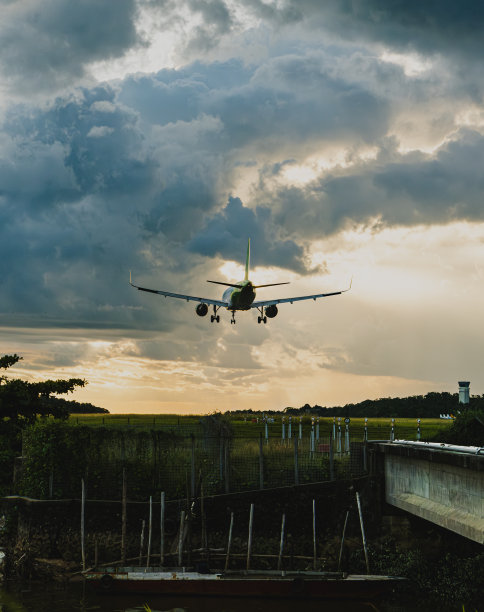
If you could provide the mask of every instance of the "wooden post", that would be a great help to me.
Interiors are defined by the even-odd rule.
[[[224,439],[222,435],[220,433],[219,440],[219,473],[220,483],[222,483],[224,476]]]
[[[191,500],[195,499],[195,487],[196,489],[195,482],[196,478],[195,477],[195,439],[194,434],[191,434],[191,477],[190,490]]]
[[[334,467],[334,436],[332,433],[330,437],[329,452],[330,474],[330,479],[332,482],[335,478]]]
[[[349,515],[349,511],[347,511],[344,523],[342,537],[341,541],[339,557],[338,564],[338,571],[342,570],[341,569],[342,558],[344,545],[346,528]]]
[[[142,557],[144,542],[145,522],[144,518],[142,521],[142,525],[140,537],[140,545],[139,564],[137,565],[141,566],[142,561]]]
[[[247,570],[251,569],[250,568],[250,560],[252,544],[252,538],[253,522],[254,504],[251,504],[250,507],[249,528],[248,540],[247,557]]]
[[[165,492],[161,492],[160,499],[160,567],[163,567],[164,563],[164,544],[165,544],[164,540],[165,532],[164,534],[165,511]]]
[[[281,571],[282,563],[282,558],[284,546],[285,528],[285,515],[283,512],[282,517],[281,529],[280,540],[280,544],[278,560],[277,569]]]
[[[298,459],[298,439],[295,435],[294,440],[294,483],[295,485],[299,485],[299,480]]]
[[[262,433],[260,433],[259,442],[259,486],[260,490],[264,490],[264,474],[263,451],[263,442]]]
[[[367,574],[370,574],[367,546],[364,528],[363,519],[361,508],[359,493],[356,491],[356,498],[359,516],[361,532],[366,564]]]
[[[313,567],[314,571],[316,571],[317,563],[317,557],[316,534],[316,510],[315,501],[313,498],[312,503],[312,521],[313,543]]]
[[[207,530],[205,509],[204,492],[203,483],[202,478],[200,473],[200,495],[201,517],[201,546],[203,550],[203,554],[205,558],[208,553],[208,547]]]
[[[184,530],[185,528],[185,511],[182,511],[180,517],[179,537],[178,542],[178,566],[180,567],[182,566],[183,554]]]
[[[147,554],[146,567],[148,568],[149,566],[151,553],[152,531],[152,496],[150,496],[149,501],[149,514],[148,535],[148,541]]]
[[[81,550],[82,570],[85,571],[86,569],[85,544],[85,496],[86,498],[85,491],[85,484],[84,479],[81,479],[81,527],[80,525],[81,531]]]
[[[123,468],[122,493],[122,515],[121,538],[121,561],[123,566],[126,565],[126,541],[127,519],[127,489],[126,468]]]
[[[234,514],[235,513],[231,512],[231,516],[229,530],[227,546],[226,558],[225,563],[225,571],[228,571],[230,553],[232,541],[232,536],[234,520]]]
[[[226,494],[230,493],[230,462],[229,443],[228,438],[224,436],[224,456],[225,478],[225,492]]]

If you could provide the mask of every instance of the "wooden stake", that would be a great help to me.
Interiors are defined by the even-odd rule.
[[[149,501],[149,514],[148,535],[148,541],[147,556],[146,565],[147,569],[149,567],[151,552],[152,530],[152,496],[150,496]]]
[[[126,542],[127,520],[127,489],[126,468],[123,468],[122,491],[122,515],[121,538],[121,561],[124,566],[126,563]]]
[[[367,546],[364,527],[359,494],[360,493],[356,492],[356,498],[358,510],[359,515],[362,538],[363,545],[365,557],[367,573],[368,574],[370,573]]]
[[[252,538],[253,522],[254,504],[251,504],[250,507],[249,528],[248,540],[247,559],[247,570],[251,569],[250,568],[250,560],[252,545]]]
[[[185,511],[182,511],[180,517],[179,539],[178,540],[178,566],[181,567],[182,565],[183,543],[184,541],[185,517]]]
[[[312,519],[313,541],[313,568],[315,572],[316,570],[317,562],[317,558],[316,535],[316,510],[315,501],[313,498],[312,503]]]
[[[143,518],[142,523],[142,525],[140,539],[140,547],[139,562],[139,566],[141,566],[142,560],[142,555],[144,543],[145,522],[145,521]]]
[[[259,442],[259,486],[260,490],[264,490],[264,471],[263,448],[263,444],[262,433],[260,433]]]
[[[228,570],[230,554],[231,547],[232,541],[232,536],[234,520],[234,514],[235,513],[231,512],[231,516],[229,530],[227,547],[225,565],[225,571],[227,571]]]
[[[285,526],[285,515],[283,512],[282,516],[281,529],[280,540],[280,544],[278,560],[277,569],[280,570],[282,565],[282,559],[284,546]]]
[[[338,571],[341,571],[341,567],[343,551],[344,547],[345,535],[347,524],[348,519],[349,515],[349,511],[347,511],[344,523],[342,536],[340,550],[338,564]]]
[[[81,550],[82,568],[84,572],[86,568],[85,547],[85,484],[84,479],[81,479]]]
[[[164,529],[165,515],[165,492],[161,492],[160,497],[160,567],[163,567],[164,563],[164,553],[165,543],[164,539],[165,535]]]
[[[206,551],[203,556],[207,556],[208,551],[208,547],[207,530],[205,509],[204,498],[204,490],[202,477],[200,472],[200,494],[201,516],[201,547]]]

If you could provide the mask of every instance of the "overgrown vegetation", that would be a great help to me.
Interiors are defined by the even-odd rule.
[[[68,402],[56,396],[72,392],[75,388],[84,386],[86,382],[81,379],[73,378],[66,380],[48,380],[40,382],[30,382],[17,378],[10,378],[1,374],[0,379],[0,495],[7,493],[11,485],[14,457],[20,454],[23,429],[34,423],[40,417],[52,417],[56,419],[67,419],[69,413],[67,408]],[[0,369],[6,370],[19,362],[22,358],[17,354],[0,356]]]
[[[450,428],[439,436],[439,441],[453,444],[469,446],[484,446],[484,409],[479,407],[475,408],[467,408],[458,413]]]

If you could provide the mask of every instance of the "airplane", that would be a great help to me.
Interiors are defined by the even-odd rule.
[[[288,298],[255,301],[256,289],[274,286],[290,284],[287,282],[257,285],[253,285],[249,278],[250,252],[250,239],[249,237],[247,249],[244,280],[236,283],[231,283],[208,280],[207,282],[227,287],[222,296],[222,300],[216,300],[141,287],[131,283],[131,271],[130,275],[130,285],[139,290],[164,296],[192,301],[199,302],[196,308],[196,314],[201,317],[207,316],[210,304],[213,308],[213,313],[210,321],[220,323],[219,309],[224,308],[232,313],[231,324],[236,324],[235,311],[247,311],[253,308],[259,310],[258,323],[267,323],[267,318],[271,319],[277,316],[278,312],[277,304],[306,300],[322,298],[341,294],[351,289],[351,283],[347,289],[334,292]]]

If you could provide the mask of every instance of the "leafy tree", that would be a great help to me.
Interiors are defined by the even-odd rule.
[[[39,382],[29,382],[16,378],[9,378],[5,376],[0,376],[0,420],[14,422],[21,427],[33,423],[38,416],[44,417],[49,416],[56,418],[66,419],[69,415],[68,404],[56,396],[72,392],[77,387],[83,387],[86,383],[84,379],[73,378],[66,380],[50,380]],[[0,367],[5,370],[14,365],[22,358],[15,354],[0,356]]]
[[[11,378],[0,374],[0,495],[5,494],[10,488],[12,481],[14,457],[21,451],[22,432],[26,427],[34,423],[38,417],[52,416],[57,419],[66,419],[69,414],[69,403],[57,396],[71,392],[77,387],[82,387],[86,384],[85,380],[74,378],[63,380],[49,380],[41,382],[29,382],[16,378]],[[0,356],[0,372],[14,366],[21,358],[17,354]]]

